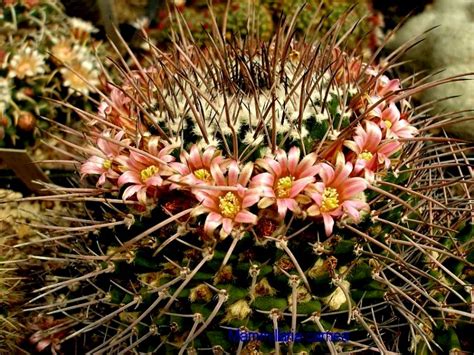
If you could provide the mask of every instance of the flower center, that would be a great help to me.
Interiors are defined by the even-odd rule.
[[[105,159],[102,165],[103,168],[106,169],[110,169],[112,165],[112,161],[107,159],[106,161]]]
[[[372,153],[365,150],[366,151],[364,151],[358,155],[359,158],[364,160],[368,161],[372,159],[373,155]]]
[[[144,182],[151,177],[158,173],[159,169],[159,168],[154,165],[152,165],[148,167],[140,171],[140,177],[143,183]]]
[[[234,218],[240,210],[240,202],[236,195],[235,194],[231,192],[227,192],[224,196],[219,197],[219,209],[222,216],[226,218]]]
[[[320,208],[322,212],[328,212],[333,210],[338,207],[339,207],[339,196],[337,190],[334,188],[329,187],[325,188],[323,192],[323,196],[321,208]]]
[[[211,182],[212,180],[212,178],[210,172],[206,169],[199,169],[195,171],[194,172],[195,177],[199,179],[200,180],[207,182]]]
[[[392,126],[392,122],[388,120],[384,120],[385,125],[387,129],[390,129]]]
[[[279,198],[288,198],[290,194],[290,192],[294,178],[295,177],[288,176],[286,177],[280,178],[277,183],[276,189],[276,196]]]

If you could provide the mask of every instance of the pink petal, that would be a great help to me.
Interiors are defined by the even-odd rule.
[[[203,167],[210,167],[211,163],[216,151],[216,148],[212,146],[209,146],[204,152],[202,156],[202,161]]]
[[[304,177],[309,176],[313,176],[318,172],[319,168],[319,166],[314,166],[314,165],[316,161],[317,157],[315,153],[310,153],[305,156],[300,162],[297,167],[295,174],[293,176],[298,179]]]
[[[284,199],[277,199],[277,205],[278,213],[281,219],[284,219],[287,212],[288,207],[287,204]]]
[[[141,188],[137,193],[137,200],[142,203],[140,204],[146,205],[147,199],[147,189],[145,188]]]
[[[207,217],[204,226],[204,230],[207,235],[212,236],[212,235],[217,227],[222,224],[222,216],[218,215],[217,213],[213,213],[211,212]]]
[[[309,184],[315,181],[315,177],[306,177],[298,180],[294,181],[290,190],[290,192],[289,196],[292,198],[296,197],[299,193],[300,194],[303,189]]]
[[[254,205],[255,204],[260,200],[260,196],[256,189],[252,189],[247,191],[244,198],[242,202],[242,208],[247,208]]]
[[[355,195],[363,191],[367,188],[367,182],[364,178],[354,177],[356,178],[351,178],[346,181],[340,188],[339,193],[340,191],[340,199],[343,200],[347,200],[351,198]]]
[[[145,183],[147,187],[150,186],[160,186],[163,184],[163,180],[161,176],[157,175],[155,176],[153,176],[147,179]]]
[[[282,167],[280,163],[272,159],[265,159],[265,161],[268,165],[271,170],[271,171],[275,177],[280,177],[282,174]]]
[[[234,220],[238,223],[253,224],[257,224],[258,219],[256,215],[248,211],[244,210],[242,210],[236,215]]]
[[[223,173],[219,165],[215,163],[214,162],[211,166],[211,170],[210,171],[213,178],[216,184],[221,186],[226,185],[226,181]]]
[[[126,171],[119,177],[118,182],[117,182],[119,186],[121,186],[125,184],[130,183],[141,185],[142,185],[142,182],[140,178],[138,173],[134,171]]]
[[[196,145],[193,145],[190,150],[190,163],[194,169],[198,169],[202,167],[204,165],[203,164],[200,153]]]
[[[331,183],[331,186],[336,187],[337,187],[346,182],[347,179],[351,173],[353,168],[352,163],[348,162],[344,164],[339,164],[336,168],[334,179]]]
[[[251,181],[251,187],[257,187],[261,185],[268,186],[273,186],[274,182],[274,177],[272,174],[268,173],[262,173],[253,177]]]
[[[125,201],[126,200],[133,196],[139,191],[144,188],[143,187],[142,185],[130,185],[132,186],[128,186],[124,191],[122,197]]]
[[[300,157],[300,149],[296,147],[292,147],[289,151],[288,156],[288,171],[292,177],[296,175],[296,168],[297,168]]]
[[[259,201],[258,206],[260,209],[264,209],[267,208],[272,205],[277,201],[275,200],[277,199],[273,198],[264,197]]]
[[[326,236],[329,237],[332,233],[334,225],[334,221],[333,217],[326,213],[324,213],[322,214],[324,223]]]
[[[240,175],[238,179],[238,183],[242,185],[242,186],[246,186],[248,183],[252,174],[253,170],[253,163],[249,162],[250,163],[245,164],[240,173]],[[229,184],[231,185],[230,181]]]
[[[233,220],[229,218],[223,218],[223,225],[222,227],[223,229],[226,234],[227,235],[231,233],[233,228],[234,224]]]
[[[328,184],[333,180],[334,176],[334,170],[330,165],[326,163],[321,163],[320,166],[319,174],[324,183],[324,184]]]

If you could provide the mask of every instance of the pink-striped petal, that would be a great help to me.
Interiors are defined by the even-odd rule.
[[[241,211],[236,215],[234,220],[238,223],[253,224],[257,224],[258,218],[256,215],[248,211],[244,210],[242,211]]]

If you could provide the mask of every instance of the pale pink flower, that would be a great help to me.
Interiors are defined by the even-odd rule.
[[[300,210],[297,198],[307,185],[315,181],[315,176],[319,168],[315,165],[316,155],[313,153],[307,154],[300,162],[300,150],[296,147],[292,147],[287,154],[284,150],[279,150],[276,154],[276,160],[271,158],[261,159],[256,163],[267,171],[257,175],[251,180],[251,188],[258,188],[262,197],[258,205],[259,208],[266,208],[276,203],[280,218],[284,219],[288,209],[297,214]]]
[[[110,89],[109,100],[102,100],[98,108],[98,114],[101,118],[105,119],[119,127],[127,130],[134,131],[137,129],[136,125],[135,114],[132,109],[132,102],[131,98],[127,96],[123,90],[113,86],[109,86]]]
[[[327,236],[331,235],[335,219],[347,214],[357,223],[360,219],[360,211],[369,207],[365,202],[355,199],[355,196],[365,190],[368,184],[365,179],[358,177],[349,177],[352,171],[353,167],[350,162],[345,162],[345,158],[343,154],[339,152],[335,168],[326,163],[320,164],[320,169],[318,173],[322,181],[311,185],[313,191],[309,195],[314,203],[307,209],[307,215],[314,217],[322,216]]]
[[[125,132],[123,131],[118,132],[113,138],[114,142],[107,139],[105,138],[111,138],[111,131],[107,131],[103,133],[103,137],[99,137],[97,140],[97,144],[98,148],[93,147],[91,150],[94,155],[91,156],[81,165],[80,172],[83,177],[90,174],[95,174],[100,175],[96,185],[100,186],[105,183],[107,178],[113,180],[118,179],[119,175],[113,166],[116,158],[120,155],[121,151],[125,148],[124,145],[130,144],[130,139],[123,139]],[[115,143],[115,142],[122,143],[120,144]]]
[[[382,131],[378,125],[371,121],[365,121],[365,129],[361,125],[356,128],[353,141],[349,140],[344,142],[344,145],[353,151],[355,155],[355,163],[353,172],[355,175],[364,174],[365,178],[371,183],[374,179],[375,173],[382,165],[386,168],[390,167],[391,162],[389,157],[399,150],[401,148],[401,144],[395,140],[386,140],[382,141]]]
[[[193,144],[189,153],[187,151],[183,151],[180,155],[180,162],[174,162],[170,164],[170,167],[178,173],[173,175],[169,179],[172,181],[178,181],[183,184],[192,185],[198,185],[202,184],[215,185],[210,171],[212,164],[223,164],[224,159],[218,150],[213,146],[209,146],[202,153],[197,145]],[[172,189],[181,186],[176,184],[172,184]]]
[[[386,138],[413,138],[415,134],[419,131],[406,120],[401,118],[401,114],[397,107],[394,103],[391,103],[382,111],[380,119],[379,126],[384,130]]]
[[[129,157],[123,161],[123,168],[128,169],[118,178],[118,185],[122,186],[126,184],[131,184],[124,190],[122,198],[126,200],[136,195],[139,202],[146,205],[147,193],[151,193],[156,192],[156,188],[161,186],[165,183],[163,177],[171,175],[171,170],[168,164],[173,161],[174,157],[168,154],[175,148],[170,145],[166,145],[159,150],[157,140],[152,139],[148,145],[148,153],[154,156],[156,159],[131,150]]]
[[[395,92],[401,89],[400,83],[400,79],[389,79],[386,75],[382,75],[378,78],[377,79],[376,84],[376,88],[375,88],[377,95],[382,97],[390,93],[391,92]]]
[[[260,197],[257,189],[247,188],[253,169],[253,163],[248,163],[240,170],[236,161],[230,161],[228,168],[227,176],[225,176],[221,165],[214,163],[211,166],[210,172],[213,180],[216,186],[229,187],[227,186],[236,187],[237,191],[215,190],[209,190],[198,195],[201,205],[195,208],[192,214],[195,216],[204,213],[208,214],[205,221],[204,230],[211,237],[216,229],[222,224],[219,234],[222,239],[226,238],[232,231],[236,227],[246,224],[257,224],[257,216],[249,211],[248,208],[254,205],[259,201]]]

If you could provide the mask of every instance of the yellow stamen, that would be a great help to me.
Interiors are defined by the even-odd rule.
[[[328,212],[333,210],[339,207],[339,199],[338,201],[339,196],[337,191],[336,189],[331,187],[324,188],[321,209],[320,207],[321,212]]]
[[[206,169],[199,169],[195,171],[194,172],[195,177],[199,179],[200,180],[207,182],[211,182],[212,180],[212,178],[210,172]]]
[[[364,151],[358,155],[359,158],[364,160],[369,161],[371,158],[372,160],[373,155],[372,153],[367,151]]]
[[[107,160],[104,161],[102,165],[104,169],[110,169],[112,165],[112,161],[107,159]]]
[[[290,194],[290,192],[294,178],[295,177],[288,176],[286,177],[280,178],[277,183],[276,190],[275,188],[277,198],[288,198]]]
[[[220,197],[219,198],[219,209],[222,216],[226,218],[230,218],[233,219],[237,214],[240,210],[240,202],[236,195],[235,194],[231,192],[227,192],[224,196]]]
[[[387,129],[390,129],[392,126],[392,122],[388,120],[384,120],[385,126],[386,124]]]
[[[144,182],[153,176],[158,173],[159,169],[159,168],[154,165],[152,165],[148,167],[140,171],[140,177],[143,183]]]

